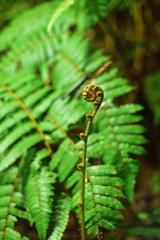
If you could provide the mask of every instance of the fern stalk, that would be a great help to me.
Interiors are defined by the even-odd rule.
[[[94,106],[94,108],[91,114],[86,114],[87,123],[86,126],[85,133],[80,133],[80,139],[84,141],[83,148],[83,152],[82,161],[79,165],[78,163],[78,168],[81,169],[81,205],[80,203],[81,209],[81,234],[82,240],[84,240],[86,239],[85,234],[85,193],[85,184],[86,166],[86,162],[87,146],[87,142],[90,131],[92,124],[93,119],[97,112],[103,100],[103,91],[98,85],[94,84],[89,84],[91,85],[88,85],[83,89],[82,94],[83,97],[86,101],[93,102]]]

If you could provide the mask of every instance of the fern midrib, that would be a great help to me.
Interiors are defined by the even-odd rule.
[[[6,231],[8,219],[9,215],[12,202],[14,193],[16,188],[17,181],[19,176],[19,174],[17,174],[14,181],[13,186],[13,187],[10,198],[8,205],[7,213],[6,217],[5,224],[2,237],[2,240],[5,240],[4,237]]]

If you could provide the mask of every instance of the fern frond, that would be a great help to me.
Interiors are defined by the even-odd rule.
[[[96,0],[90,1],[58,0],[38,5],[10,22],[10,26],[5,28],[0,35],[0,49],[2,56],[0,63],[1,74],[0,89],[0,106],[1,110],[0,121],[0,208],[0,238],[9,240],[26,239],[18,234],[14,229],[15,222],[19,218],[23,218],[35,224],[40,239],[61,239],[69,219],[70,210],[75,211],[79,217],[79,210],[77,203],[80,199],[80,172],[77,168],[81,155],[82,143],[77,136],[80,128],[84,128],[83,120],[86,113],[90,111],[90,106],[79,99],[79,90],[89,81],[98,83],[104,90],[105,100],[97,121],[93,121],[93,133],[88,140],[87,161],[86,196],[85,200],[86,216],[85,222],[88,233],[94,236],[99,235],[99,226],[113,231],[122,217],[118,210],[124,208],[122,204],[118,199],[123,197],[123,189],[128,201],[132,200],[134,184],[139,165],[129,154],[141,154],[145,152],[142,146],[146,141],[140,134],[145,130],[138,124],[142,117],[134,114],[140,111],[142,107],[138,105],[127,104],[118,107],[112,102],[118,97],[131,91],[132,87],[128,85],[127,80],[119,77],[115,68],[105,72],[106,67],[110,64],[109,57],[104,56],[102,50],[96,50],[88,38],[82,38],[83,34],[79,34],[80,26],[85,27],[94,24],[101,18],[106,17],[108,8],[110,4],[104,0]],[[64,181],[64,191],[72,195],[71,199],[62,193],[59,198],[54,197],[54,184],[57,175],[56,187]],[[91,158],[96,158],[105,165],[91,166]],[[84,10],[82,19],[77,10],[77,6]],[[51,30],[49,34],[46,30],[47,22]],[[72,135],[74,129],[76,129],[76,134]],[[56,151],[52,157],[51,151]],[[59,193],[62,189],[56,189]],[[49,165],[49,169],[45,166]]]
[[[87,166],[87,174],[85,194],[85,223],[87,230],[88,234],[90,234],[94,237],[99,234],[99,228],[100,226],[113,231],[115,230],[115,227],[118,223],[117,219],[123,219],[122,215],[119,213],[118,209],[124,209],[124,207],[121,203],[117,198],[124,197],[122,192],[116,187],[123,186],[124,184],[123,180],[116,176],[116,171],[114,165],[96,165],[92,166]],[[75,202],[79,202],[80,198],[80,187],[79,183],[74,186],[72,193],[74,201],[72,201],[72,208],[76,210],[79,216],[79,211]],[[81,177],[77,170],[67,181],[67,186],[72,187],[75,183],[75,179]],[[72,178],[74,180],[72,183]]]
[[[12,229],[7,227],[5,232],[4,236],[6,240],[29,240],[29,238],[25,237],[23,237],[21,238],[20,234]],[[0,236],[2,240],[4,239],[2,234],[0,231]]]
[[[30,220],[30,217],[29,213],[24,210],[25,201],[24,197],[21,193],[17,191],[17,187],[19,179],[18,169],[15,167],[10,168],[10,169],[0,173],[0,205],[1,209],[0,218],[0,239],[12,240],[19,239],[24,239],[26,238],[21,238],[20,234],[14,230],[15,224],[16,220],[17,222],[17,217],[23,218],[29,220]],[[18,208],[20,206],[21,210]]]
[[[86,185],[86,220],[85,218],[86,224],[87,232],[93,236],[94,236],[99,233],[97,232],[98,226],[101,226],[112,231],[115,230],[115,225],[117,221],[115,220],[119,219],[123,219],[122,215],[116,210],[117,208],[123,209],[124,207],[122,205],[115,197],[123,197],[123,196],[122,192],[118,189],[117,190],[116,186],[121,186],[125,183],[123,183],[122,179],[121,179],[112,175],[116,173],[115,168],[112,166],[98,165],[96,166],[92,166],[87,168],[88,172],[88,181],[89,181]],[[118,202],[119,202],[119,203],[114,210],[114,204]]]
[[[70,198],[66,197],[65,193],[64,196],[61,193],[61,197],[57,198],[54,203],[53,214],[51,220],[52,226],[51,224],[50,232],[48,240],[56,239],[57,240],[61,240],[63,235],[63,233],[65,230],[69,219],[70,207]]]
[[[46,33],[41,31],[41,32],[34,37],[28,39],[28,41],[23,42],[23,38],[21,43],[19,39],[18,41],[14,43],[13,49],[3,58],[2,59],[0,63],[0,67],[1,71],[6,71],[6,70],[11,73],[16,71],[17,66],[17,62],[20,62],[23,68],[26,68],[31,67],[40,63],[47,59],[51,54],[54,55],[55,51],[52,46],[54,46],[54,38],[59,37],[59,34],[50,34],[46,35]]]
[[[130,157],[130,154],[144,154],[145,152],[144,148],[140,145],[147,143],[147,140],[139,134],[145,130],[144,128],[137,124],[135,125],[131,125],[132,123],[137,122],[141,120],[141,116],[135,116],[129,113],[136,110],[136,106],[129,105],[125,106],[121,106],[119,109],[114,106],[107,109],[105,106],[103,114],[102,111],[100,116],[101,120],[99,123],[99,129],[103,129],[103,134],[107,134],[107,138],[102,135],[98,138],[92,134],[90,138],[91,146],[89,142],[88,149],[88,157],[102,157],[104,163],[108,164],[109,163],[117,166],[118,175],[125,181],[124,190],[125,194],[128,201],[131,202],[133,197],[133,192],[135,181],[138,171],[139,166],[138,162],[134,159]],[[127,108],[130,109],[127,113]],[[103,151],[100,150],[103,149]]]
[[[140,115],[134,114],[144,109],[143,107],[137,104],[125,104],[118,107],[112,102],[115,98],[120,96],[131,91],[132,89],[128,84],[126,80],[118,77],[116,69],[113,69],[107,73],[102,74],[96,78],[96,82],[105,89],[107,94],[104,95],[105,103],[99,117],[99,122],[97,123],[99,132],[103,132],[103,134],[107,134],[107,137],[105,141],[105,146],[103,140],[103,136],[100,137],[100,141],[97,144],[93,134],[93,143],[92,145],[93,155],[90,155],[90,145],[88,151],[89,157],[93,157],[94,153],[98,157],[102,157],[103,162],[107,164],[109,163],[112,164],[117,165],[118,176],[122,178],[125,183],[124,188],[124,192],[126,197],[129,202],[131,202],[133,198],[133,192],[135,181],[138,171],[139,165],[137,161],[130,157],[130,154],[136,154],[140,155],[146,153],[142,145],[148,142],[143,136],[139,135],[146,130],[137,123],[144,118]],[[104,149],[103,154],[100,149]]]
[[[47,230],[51,213],[52,212],[51,208],[51,204],[53,200],[52,197],[54,196],[52,184],[55,182],[55,175],[48,171],[44,168],[42,168],[40,172],[31,172],[25,189],[26,197],[27,202],[26,203],[29,211],[36,225],[37,230],[41,239],[46,239]]]
[[[30,83],[33,79],[32,80],[33,75],[30,75],[31,79],[27,78],[25,79],[30,86],[31,87],[27,86],[30,92],[30,96],[22,96],[25,98],[21,100],[17,94],[17,88],[15,88],[15,93],[10,89],[10,85],[12,85],[12,82],[8,81],[9,87],[4,84],[0,83],[3,88],[7,92],[2,92],[2,97],[9,97],[8,101],[4,100],[4,108],[2,108],[2,119],[0,119],[0,126],[1,138],[3,138],[5,132],[9,131],[8,135],[2,142],[1,148],[0,150],[1,154],[5,152],[7,156],[4,158],[9,160],[5,161],[5,166],[3,165],[4,161],[2,163],[1,170],[5,168],[14,162],[17,158],[21,156],[23,147],[22,149],[23,142],[27,144],[27,140],[23,139],[21,143],[21,138],[25,135],[29,133],[32,129],[36,129],[39,133],[41,137],[33,142],[35,144],[41,141],[42,136],[47,147],[51,150],[51,149],[43,131],[38,123],[35,118],[41,116],[46,110],[52,101],[53,99],[53,93],[49,94],[49,88],[46,86],[42,88],[42,83],[36,84],[33,89]],[[28,115],[28,120],[22,126],[20,121],[26,118]],[[47,124],[44,126],[43,122],[41,122],[42,128],[45,129],[49,129]],[[28,146],[24,147],[24,153],[28,148],[29,146],[33,146],[30,142]],[[16,144],[12,150],[9,149],[16,141]],[[24,85],[25,81],[23,81],[22,87],[26,88]],[[10,160],[6,157],[12,155]],[[48,96],[43,100],[47,93]],[[16,87],[20,87],[18,83]],[[19,110],[15,113],[15,109]],[[7,116],[6,120],[3,116]],[[24,74],[20,74],[21,77]],[[12,97],[10,100],[10,95]],[[19,83],[19,81],[16,82]]]
[[[10,25],[3,30],[1,34],[0,41],[0,50],[2,51],[8,47],[17,37],[18,36],[22,36],[23,38],[27,35],[40,29],[45,29],[48,22],[51,17],[54,10],[58,7],[59,3],[59,1],[53,1],[55,2],[51,2],[41,3],[41,4],[34,7],[35,8],[30,9],[19,16],[12,21],[11,21]],[[38,23],[37,21],[38,18]]]
[[[41,27],[37,26],[37,28],[35,32],[32,31],[26,35],[20,34],[16,36],[20,36],[14,40],[11,44],[10,48],[2,59],[1,58],[0,65],[0,69],[3,71],[7,72],[12,73],[17,71],[17,66],[19,66],[19,69],[23,69],[31,67],[38,66],[38,64],[42,63],[45,61],[54,62],[56,53],[59,48],[60,43],[69,33],[69,28],[73,20],[73,16],[72,18],[73,13],[71,11],[70,17],[67,22],[66,19],[66,15],[64,14],[56,21],[55,26],[53,31],[49,33],[46,32],[46,26]]]
[[[137,174],[138,170],[138,163],[129,157],[129,154],[140,154],[140,155],[145,153],[145,151],[141,144],[147,143],[147,140],[143,137],[139,135],[139,133],[135,134],[134,127],[132,129],[132,123],[138,122],[141,120],[141,116],[137,116],[132,115],[133,111],[140,110],[139,106],[133,105],[127,105],[125,106],[121,106],[119,110],[119,108],[117,108],[117,112],[115,107],[113,108],[113,112],[108,111],[108,109],[104,108],[104,115],[106,118],[106,122],[108,122],[105,128],[104,126],[103,126],[107,133],[111,141],[114,142],[117,150],[117,155],[119,155],[120,156],[116,159],[121,161],[121,164],[118,164],[117,170],[122,173],[120,175],[126,183],[124,187],[124,191],[128,201],[131,202],[133,197],[133,191],[135,182],[135,178]],[[130,128],[127,131],[119,133],[121,127],[125,125]],[[115,113],[115,117],[111,114]],[[142,130],[140,126],[138,127]],[[114,163],[116,163],[114,159]],[[128,107],[128,112],[127,110]],[[122,175],[123,172],[123,177]]]

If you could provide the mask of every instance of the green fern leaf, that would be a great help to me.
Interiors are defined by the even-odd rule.
[[[103,143],[103,136],[99,137],[99,141],[98,143],[93,139],[94,135],[90,137],[91,141],[95,141],[88,153],[89,157],[93,157],[91,150],[94,148],[98,150],[103,148],[107,149],[100,153],[100,151],[96,153],[93,149],[95,156],[99,157],[103,156],[103,160],[106,164],[108,163],[112,164],[117,165],[118,176],[122,178],[125,182],[124,187],[124,192],[128,201],[131,202],[133,198],[133,192],[135,183],[135,179],[138,173],[139,165],[137,161],[130,158],[130,154],[136,154],[141,155],[146,152],[142,145],[148,142],[144,137],[140,135],[146,129],[137,124],[135,125],[132,124],[137,123],[143,119],[140,115],[135,115],[136,112],[143,110],[142,106],[134,104],[128,104],[117,107],[112,102],[116,95],[106,95],[106,103],[104,107],[104,111],[101,111],[100,119],[99,123],[99,131],[105,131],[107,135],[106,140],[104,137],[105,143]],[[111,84],[113,80],[109,75],[106,82],[104,83],[105,77],[100,79],[101,83],[105,85],[108,89],[110,91],[108,87],[108,80]],[[116,78],[115,72],[111,72],[111,76],[113,76]],[[105,148],[101,147],[105,144]]]
[[[25,200],[23,195],[19,192],[18,193],[17,183],[20,182],[19,176],[18,173],[18,169],[15,167],[13,167],[8,170],[6,170],[0,173],[0,180],[1,178],[0,185],[0,205],[1,209],[0,214],[0,239],[12,240],[18,239],[22,239],[19,233],[14,230],[15,224],[16,220],[17,222],[17,217],[23,218],[29,220],[31,220],[29,213],[24,209],[25,204]],[[18,208],[20,206],[21,210]]]
[[[51,213],[51,204],[53,195],[54,195],[52,190],[53,190],[52,184],[55,182],[55,176],[48,171],[44,168],[43,167],[40,173],[31,173],[28,180],[25,191],[26,192],[27,206],[32,217],[36,225],[37,230],[40,237],[40,239],[46,239],[47,230]]]
[[[5,231],[5,232],[4,236],[6,240],[16,240],[27,239],[29,238],[21,238],[20,234],[12,229],[7,227]],[[0,235],[1,239],[3,239],[3,236],[1,232]]]
[[[123,196],[122,192],[118,189],[114,187],[117,186],[122,186],[124,182],[120,179],[116,177],[109,175],[111,174],[115,174],[115,168],[112,166],[99,165],[95,166],[87,167],[88,171],[88,178],[89,182],[86,185],[85,197],[86,199],[86,220],[85,218],[86,224],[86,228],[88,228],[87,232],[93,236],[95,236],[96,232],[97,232],[98,226],[101,226],[108,229],[112,231],[115,229],[115,225],[116,223],[115,219],[121,219],[123,218],[121,214],[117,211],[118,207],[118,205],[121,210],[123,208],[122,204],[114,197],[123,197]],[[119,204],[116,204],[116,209],[113,208],[115,203],[116,203],[119,202]],[[110,178],[109,182],[107,179],[109,179]],[[103,201],[106,200],[106,202]]]
[[[68,222],[70,209],[70,199],[68,198],[64,195],[62,198],[62,196],[55,201],[54,206],[52,220],[53,218],[52,223],[51,232],[49,236],[48,240],[56,239],[57,240],[61,240],[63,235],[63,233],[65,230]]]
[[[85,191],[85,206],[86,210],[85,217],[85,224],[87,229],[87,233],[92,235],[92,237],[99,234],[98,230],[100,226],[108,229],[112,231],[115,230],[115,227],[118,223],[118,219],[123,219],[122,215],[119,213],[118,209],[124,209],[124,207],[119,200],[115,198],[124,197],[123,193],[116,186],[123,186],[124,183],[123,180],[115,176],[116,170],[113,165],[96,165],[87,167],[87,180]],[[75,209],[79,216],[79,210],[74,202],[78,202],[80,199],[80,187],[79,182],[74,186],[72,192],[74,201],[71,202],[72,209]],[[75,171],[68,179],[67,182],[67,186],[72,186],[75,184],[75,180],[71,185],[71,181],[76,174],[77,181],[79,176],[79,171]]]

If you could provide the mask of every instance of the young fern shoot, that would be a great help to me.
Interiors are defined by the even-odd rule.
[[[97,112],[103,100],[103,95],[104,97],[103,90],[98,85],[94,84],[90,84],[85,87],[82,92],[82,95],[85,100],[89,102],[93,102],[94,108],[91,114],[86,114],[87,123],[86,124],[86,128],[84,133],[80,133],[80,137],[82,141],[84,141],[83,147],[83,151],[82,162],[77,166],[80,170],[81,168],[81,204],[80,202],[81,210],[81,232],[82,240],[85,240],[85,209],[84,205],[85,191],[85,181],[86,163],[87,144],[88,135],[89,135],[93,119]]]

